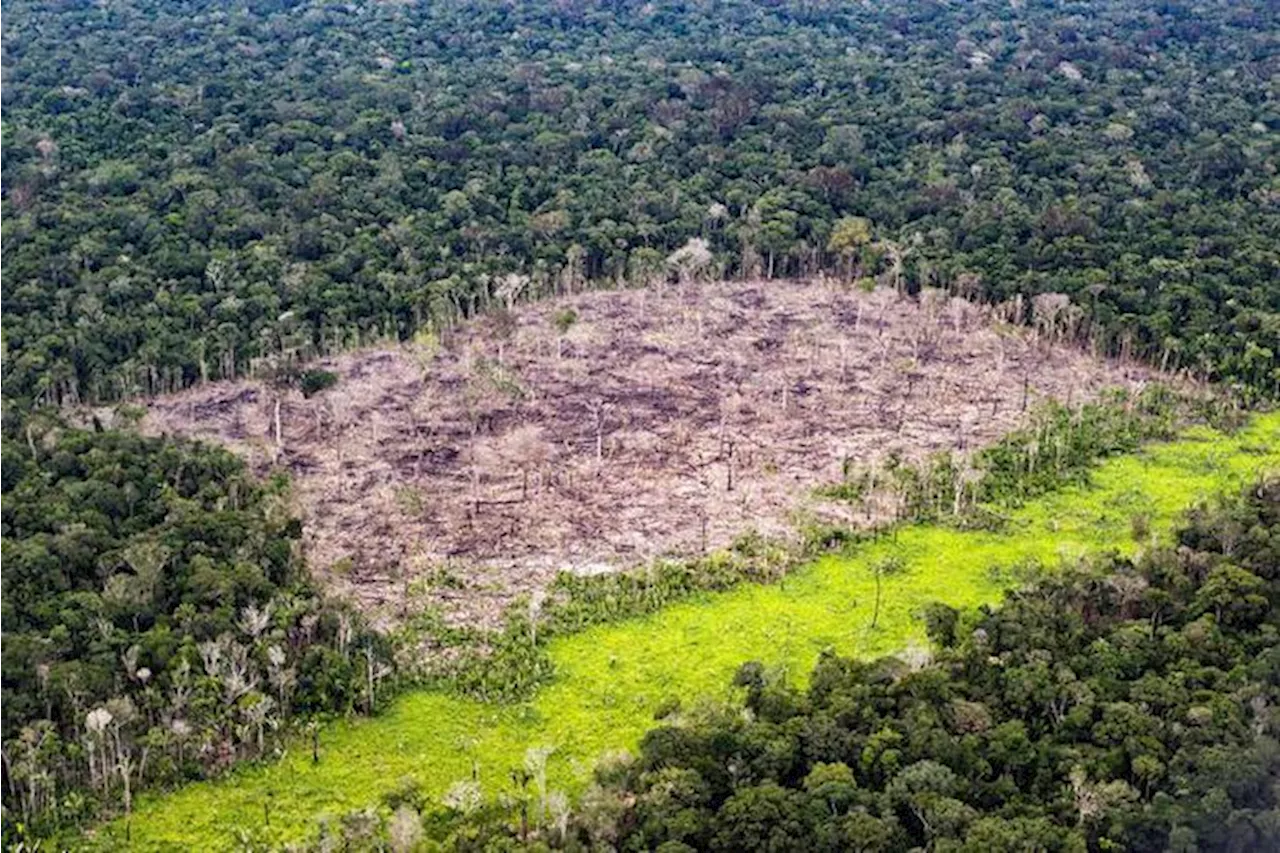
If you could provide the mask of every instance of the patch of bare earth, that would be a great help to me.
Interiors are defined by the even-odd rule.
[[[462,584],[434,584],[432,595],[450,619],[491,627],[512,598],[548,584],[559,570],[597,572],[724,545],[746,530],[788,536],[799,517],[840,517],[844,508],[815,499],[813,487],[840,479],[845,460],[867,466],[895,451],[908,458],[983,445],[1016,427],[1041,397],[1079,403],[1108,387],[1141,385],[1151,374],[1139,366],[1103,362],[992,319],[992,310],[932,293],[918,300],[820,282],[773,281],[586,293],[478,319],[431,345],[349,353],[321,363],[340,376],[337,386],[310,399],[254,381],[211,384],[150,402],[143,429],[203,438],[230,445],[262,470],[278,465],[292,472],[310,567],[333,588],[385,613],[395,613],[411,580],[449,574]]]

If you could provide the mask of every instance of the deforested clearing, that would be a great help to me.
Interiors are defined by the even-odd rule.
[[[1078,348],[1053,342],[1063,324],[1046,321],[1035,330],[1003,322],[1010,312],[927,291],[914,299],[883,289],[870,292],[829,281],[733,282],[579,294],[493,313],[412,345],[351,352],[318,364],[339,376],[336,386],[310,397],[259,380],[211,384],[149,402],[143,429],[225,442],[263,470],[278,466],[291,474],[311,569],[338,591],[393,619],[411,586],[424,590],[450,620],[494,627],[507,603],[547,585],[559,571],[600,572],[721,546],[749,530],[785,537],[811,518],[851,519],[845,506],[816,498],[814,487],[840,479],[847,467],[976,448],[1016,428],[1039,399],[1081,402],[1110,387],[1136,388],[1153,377],[1147,368],[1093,358]]]

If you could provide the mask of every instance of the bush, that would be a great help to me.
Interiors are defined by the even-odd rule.
[[[300,379],[300,388],[305,398],[309,398],[336,385],[339,377],[331,371],[316,369],[304,371]]]

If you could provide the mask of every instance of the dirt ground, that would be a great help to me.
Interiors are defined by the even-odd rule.
[[[488,316],[419,345],[348,353],[320,364],[340,377],[336,386],[309,399],[253,381],[211,384],[150,402],[143,429],[220,441],[245,455],[259,470],[279,465],[292,472],[309,564],[333,589],[393,618],[411,581],[422,581],[450,620],[491,627],[515,596],[546,586],[560,569],[592,574],[721,546],[748,529],[786,537],[805,518],[841,517],[842,507],[815,499],[813,487],[839,480],[845,460],[866,466],[894,451],[912,459],[939,450],[967,450],[991,441],[1020,424],[1026,410],[1045,396],[1078,403],[1107,387],[1137,387],[1152,376],[1142,367],[1103,362],[992,319],[993,311],[935,293],[914,301],[884,290],[869,293],[834,281],[672,285],[664,289],[584,293]]]

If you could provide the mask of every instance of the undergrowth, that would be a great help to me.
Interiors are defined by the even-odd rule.
[[[548,642],[555,637],[576,633],[589,627],[642,616],[703,593],[726,591],[746,582],[766,583],[778,580],[803,556],[792,546],[753,533],[742,536],[728,548],[694,559],[660,561],[637,571],[589,576],[560,572],[546,596],[523,597],[507,611],[503,630],[495,636],[445,626],[442,621],[429,617],[411,622],[400,641],[410,648],[432,647],[449,651],[418,664],[418,684],[444,688],[458,694],[485,701],[511,702],[527,699],[538,686],[551,680],[556,670],[548,652]]]
[[[1241,425],[1239,409],[1222,396],[1200,397],[1155,384],[1134,395],[1118,389],[1091,403],[1071,408],[1055,401],[1045,402],[1031,414],[1027,425],[966,457],[943,452],[913,464],[894,453],[872,466],[844,465],[843,480],[816,489],[818,496],[845,502],[873,519],[876,508],[887,504],[889,523],[944,522],[970,528],[993,528],[1002,523],[1008,510],[1063,486],[1086,483],[1099,460],[1134,451],[1146,442],[1171,439],[1189,423],[1207,423],[1228,431]],[[843,530],[827,527],[810,530],[810,543],[843,543]]]

